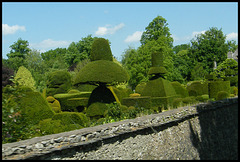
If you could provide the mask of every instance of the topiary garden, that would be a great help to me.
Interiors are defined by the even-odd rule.
[[[2,143],[14,142],[38,136],[63,132],[101,124],[123,120],[153,113],[158,113],[183,106],[215,100],[219,100],[238,95],[238,87],[230,87],[230,81],[225,81],[215,78],[211,75],[207,75],[205,81],[193,81],[184,85],[176,81],[171,82],[165,78],[167,71],[164,65],[164,54],[161,48],[151,53],[151,61],[152,65],[148,71],[149,81],[138,84],[134,92],[128,87],[121,86],[129,81],[129,74],[121,65],[113,61],[114,60],[108,40],[101,38],[96,38],[93,43],[90,55],[90,61],[85,66],[81,68],[73,79],[68,71],[64,70],[58,70],[48,73],[47,77],[46,86],[42,93],[38,92],[34,86],[35,82],[30,73],[25,67],[21,66],[11,83],[4,80],[4,83],[9,83],[9,85],[4,85],[2,96]]]

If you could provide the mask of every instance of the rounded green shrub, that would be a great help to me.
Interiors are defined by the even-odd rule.
[[[146,109],[150,109],[152,105],[150,96],[143,96],[141,97],[131,97],[123,98],[123,102],[122,104],[128,107],[132,106],[136,107],[140,108],[138,107],[142,107]]]
[[[72,89],[68,91],[68,94],[79,93],[80,91],[76,89]]]
[[[218,92],[223,91],[227,91],[225,92],[230,93],[230,81],[213,81],[208,83],[209,87],[208,85],[209,91],[209,98],[215,98],[216,100]]]
[[[182,98],[176,98],[174,99],[173,100],[173,108],[177,108],[181,106],[182,100]]]
[[[39,126],[40,130],[43,135],[54,134],[62,132],[64,132],[64,125],[61,124],[61,120],[52,120],[50,117],[49,119],[45,119],[39,122]]]
[[[229,93],[225,91],[219,91],[217,94],[216,100],[220,100],[225,99],[229,97]]]
[[[96,103],[93,103],[87,108],[86,115],[90,117],[94,117],[99,118],[103,117],[106,110],[107,112],[108,108],[105,103],[98,102],[94,102]]]
[[[198,96],[206,94],[208,94],[208,83],[206,82],[195,81],[191,82],[191,83],[187,85],[187,90],[189,94],[189,96]]]
[[[71,78],[70,73],[64,70],[60,70],[52,72],[47,75],[47,96],[52,96],[56,94],[63,93],[67,93],[69,89],[71,89]]]
[[[86,115],[80,112],[63,112],[55,114],[52,118],[54,120],[60,120],[61,122],[61,124],[65,125],[65,126],[73,124],[77,124],[83,126],[81,127],[85,127],[89,126],[89,121]]]
[[[93,43],[92,46],[90,56],[90,60],[93,61],[100,60],[104,60],[113,61],[112,53],[110,47],[108,40],[107,40],[103,38],[96,38]]]

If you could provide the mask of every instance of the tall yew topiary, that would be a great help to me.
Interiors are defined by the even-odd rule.
[[[108,86],[117,84],[122,82],[126,82],[129,80],[129,76],[127,72],[121,66],[114,62],[113,63],[113,58],[109,43],[106,39],[102,38],[99,38],[95,39],[92,45],[92,49],[90,54],[90,58],[91,62],[90,62],[79,71],[76,76],[73,84],[75,85],[82,84],[89,84],[98,86],[93,91],[89,99],[88,107],[92,103],[96,102],[109,103],[113,102],[114,97],[112,93],[107,87]]]

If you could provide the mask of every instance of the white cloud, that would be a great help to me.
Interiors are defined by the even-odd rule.
[[[232,33],[226,35],[226,39],[229,40],[237,40],[238,38],[238,33],[236,33],[232,32]]]
[[[26,31],[26,30],[25,26],[21,26],[17,25],[10,26],[7,24],[2,24],[2,34],[4,35],[13,34],[17,32],[18,31]]]
[[[94,33],[98,36],[102,36],[108,34],[113,34],[117,31],[124,27],[126,25],[123,23],[121,23],[113,27],[110,26],[112,25],[106,25],[103,27],[98,27],[98,30]]]
[[[131,35],[127,36],[127,38],[123,41],[127,43],[140,41],[141,37],[143,32],[141,31],[137,31],[135,32]]]
[[[207,31],[203,30],[205,31],[193,31],[191,35],[181,37],[175,36],[177,35],[172,35],[173,38],[176,43],[183,43],[188,42],[196,36],[200,34],[203,34]]]
[[[191,38],[190,39],[195,37],[196,36],[200,34],[203,34],[207,31],[203,30],[205,31],[195,32],[197,31],[192,32]]]
[[[30,43],[30,48],[39,49],[41,51],[45,51],[52,48],[65,48],[72,42],[68,41],[56,41],[51,39],[48,39],[44,40],[39,43]]]

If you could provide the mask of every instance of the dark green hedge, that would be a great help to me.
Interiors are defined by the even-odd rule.
[[[64,111],[81,111],[77,108],[82,107],[86,107],[88,103],[88,100],[91,94],[91,92],[80,92],[76,93],[72,93],[58,94],[54,95],[54,97],[60,102],[61,108]],[[83,110],[82,108],[81,112]]]
[[[113,61],[112,53],[110,47],[109,43],[106,39],[102,38],[96,38],[93,43],[92,46],[90,56],[90,60],[93,61],[100,60],[104,60]]]
[[[208,84],[207,82],[203,82],[203,83],[199,81],[195,81],[193,82],[189,85],[187,86],[187,90],[189,94],[189,96],[199,96],[203,95],[208,94]]]
[[[20,98],[20,102],[19,103],[23,113],[25,117],[24,118],[30,123],[34,125],[40,123],[38,122],[44,119],[51,118],[55,113],[52,109],[47,100],[43,98],[43,96],[38,92],[29,91],[22,94],[25,96]]]
[[[230,94],[230,81],[212,81],[208,83],[209,93],[209,98],[215,98],[216,100],[218,92],[223,91],[225,91]]]
[[[63,113],[58,113],[53,116],[52,119],[55,120],[60,120],[62,125],[66,125],[65,126],[73,124],[78,124],[82,126],[82,127],[86,127],[89,126],[89,121],[86,115],[80,112],[61,112]]]
[[[82,84],[86,83],[91,84],[98,84],[102,83],[111,84],[116,84],[121,82],[125,82],[129,80],[129,76],[126,70],[125,70],[119,65],[118,64],[113,62],[114,61],[101,60],[97,60],[99,61],[94,61],[89,63],[80,70],[76,77],[74,81],[74,85],[78,84]]]
[[[129,107],[132,106],[141,108],[139,107],[142,107],[147,109],[151,109],[152,105],[150,96],[145,96],[143,97],[127,97],[122,99],[122,104]]]
[[[171,82],[172,85],[175,90],[176,94],[179,95],[181,96],[179,97],[185,98],[183,97],[188,97],[189,95],[187,89],[177,81],[173,81],[175,82]]]
[[[46,89],[47,96],[53,96],[54,94],[63,93],[67,93],[69,89],[71,89],[72,84],[71,83],[71,78],[70,73],[64,70],[57,70],[59,71],[55,71],[48,74],[47,79],[47,91]]]
[[[171,83],[169,83],[171,82],[162,78],[157,78],[159,79],[150,80],[146,85],[142,93],[142,96],[160,97],[176,96],[176,93]]]
[[[92,118],[99,118],[104,117],[104,113],[108,110],[108,108],[105,103],[96,102],[94,103],[93,103],[87,108],[86,115]]]
[[[149,70],[148,75],[157,74],[162,74],[162,75],[167,73],[167,71],[165,67],[161,66],[159,67],[151,67]]]

